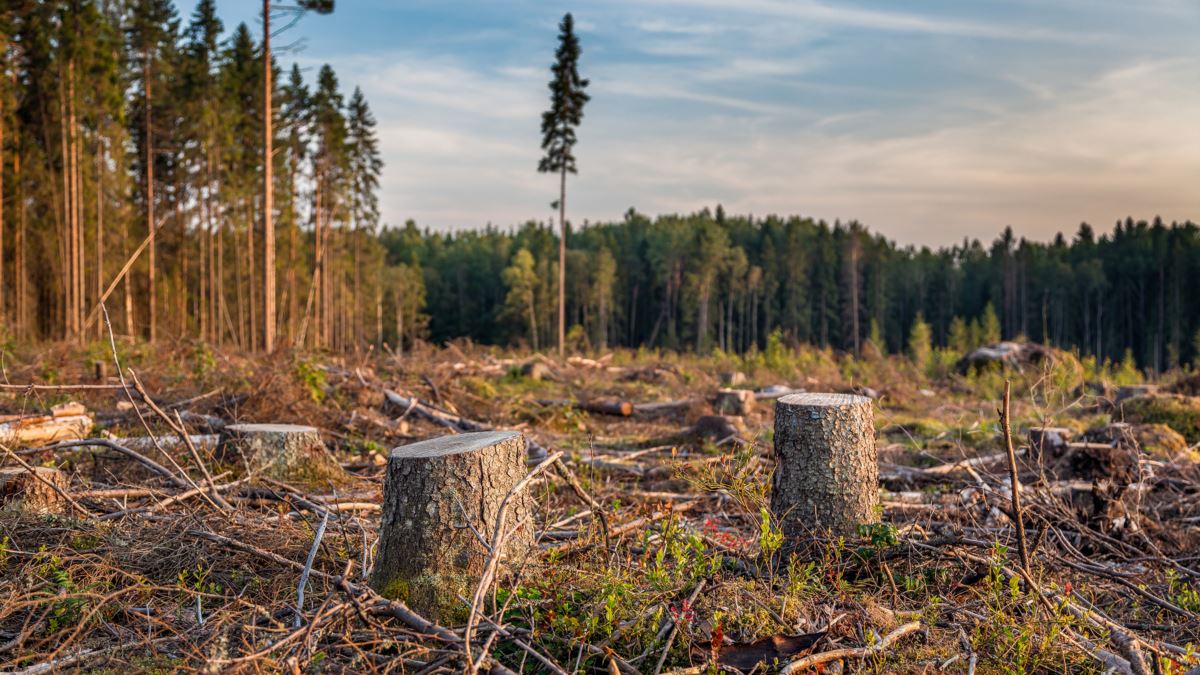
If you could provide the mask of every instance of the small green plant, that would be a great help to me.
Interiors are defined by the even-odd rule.
[[[297,359],[294,371],[297,379],[307,392],[314,402],[322,402],[325,397],[326,378],[324,370],[317,365],[305,359]]]
[[[191,356],[192,362],[192,374],[198,379],[203,378],[215,370],[216,366],[216,359],[214,354],[210,347],[204,342],[196,342],[193,347]]]
[[[1200,593],[1191,585],[1180,579],[1178,573],[1173,569],[1166,569],[1170,599],[1178,606],[1193,612],[1200,612]]]

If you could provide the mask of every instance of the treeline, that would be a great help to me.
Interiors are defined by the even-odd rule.
[[[901,247],[856,223],[828,223],[799,218],[729,216],[719,207],[690,215],[650,218],[630,210],[621,222],[589,225],[568,234],[567,317],[576,344],[742,352],[765,346],[768,335],[778,330],[785,340],[859,353],[868,346],[902,353],[919,316],[928,324],[934,345],[963,351],[990,339],[1022,337],[1118,361],[1129,351],[1143,367],[1160,369],[1195,361],[1200,354],[1200,294],[1193,292],[1200,270],[1200,233],[1194,223],[1118,222],[1112,232],[1100,235],[1084,223],[1069,242],[1061,233],[1049,244],[1015,238],[1010,228],[988,245],[974,240],[943,249]],[[437,342],[464,336],[486,344],[519,341],[538,348],[553,344],[557,240],[551,227],[530,223],[512,232],[493,228],[449,234],[423,231],[413,223],[381,232],[390,263],[407,270],[412,285],[421,283],[428,308],[427,336]]]
[[[212,0],[200,0],[189,17],[180,17],[170,0],[8,0],[0,11],[0,339],[92,339],[104,333],[101,299],[116,333],[146,338],[189,337],[251,349],[264,347],[268,313],[265,252],[275,247],[274,322],[283,344],[346,349],[380,339],[389,278],[378,238],[377,186],[382,165],[371,111],[359,89],[347,97],[331,67],[324,66],[310,83],[296,65],[285,74],[271,57],[272,126],[265,123],[267,67],[261,26],[240,25],[226,33]],[[276,26],[284,29],[305,10],[329,11],[331,1],[302,0],[270,7]],[[264,161],[268,127],[272,144],[272,201],[266,200]]]

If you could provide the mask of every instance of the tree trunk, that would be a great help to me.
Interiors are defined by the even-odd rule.
[[[565,195],[566,175],[567,171],[565,164],[560,173],[560,198],[559,202],[560,228],[558,284],[558,350],[560,357],[564,354],[565,346],[565,278],[566,248],[567,226],[565,219]]]
[[[66,513],[69,507],[66,500],[58,490],[65,492],[69,487],[69,477],[63,472],[49,467],[33,467],[33,472],[19,467],[7,467],[0,470],[0,508],[7,511],[19,511],[25,513],[60,514]]]
[[[146,151],[146,166],[145,170],[146,186],[146,220],[150,242],[148,256],[148,319],[149,325],[148,334],[150,342],[156,341],[157,337],[156,272],[156,230],[154,218],[154,161],[152,119],[152,86],[151,82],[152,62],[149,52],[144,52],[145,64],[144,83]]]
[[[283,424],[237,424],[224,427],[217,455],[221,461],[234,464],[251,472],[259,472],[276,479],[313,486],[324,486],[330,482],[341,485],[349,477],[326,448],[317,429],[312,427]]]
[[[520,563],[533,549],[533,498],[525,491],[508,494],[526,474],[526,441],[517,432],[480,432],[441,437],[393,449],[388,459],[378,553],[370,584],[385,597],[402,600],[431,620],[449,624],[464,621],[468,610],[457,597],[471,597],[488,561],[489,553],[473,532],[481,533],[491,544],[503,504],[505,511],[500,530],[504,538],[497,554],[512,563]]]
[[[877,511],[879,484],[871,399],[861,396],[838,394],[792,394],[777,400],[774,436],[776,464],[771,497],[771,510],[782,526],[785,535],[795,541],[824,530],[830,530],[836,535],[854,535],[859,524],[878,522],[879,516]]]
[[[275,237],[273,217],[273,161],[272,80],[270,11],[271,12],[270,0],[263,0],[264,96],[264,181],[263,214],[264,299],[263,314],[264,323],[263,348],[268,353],[274,352],[276,322],[275,311]]]

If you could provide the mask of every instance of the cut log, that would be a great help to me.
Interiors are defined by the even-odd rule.
[[[646,419],[683,414],[690,410],[698,401],[691,399],[683,399],[683,400],[652,403],[635,404],[633,414],[637,417]]]
[[[616,399],[598,399],[590,401],[577,401],[562,399],[540,399],[536,402],[541,406],[556,407],[567,407],[593,414],[597,414],[624,417],[632,416],[634,409],[632,402]]]
[[[323,485],[329,482],[340,484],[348,480],[348,476],[325,446],[317,429],[306,426],[282,424],[237,424],[225,426],[217,450],[218,460],[260,475],[287,482],[295,482],[307,485]]]
[[[523,365],[521,369],[522,376],[532,381],[540,381],[548,379],[552,379],[552,372],[546,364],[539,361],[532,361]]]
[[[383,409],[385,413],[396,413],[402,416],[412,413],[456,432],[489,431],[494,429],[483,423],[447,412],[419,399],[407,397],[388,389],[383,389],[385,399]],[[527,439],[530,462],[539,461],[549,455],[546,449],[531,439]]]
[[[516,484],[524,478],[527,452],[524,436],[516,432],[481,432],[442,437],[392,449],[388,459],[378,553],[370,584],[385,597],[404,601],[417,612],[435,621],[453,623],[464,619],[468,610],[457,597],[472,597],[490,553],[475,533],[491,539],[503,501]],[[508,563],[521,563],[533,548],[533,499],[526,490],[514,493],[505,507],[504,539],[497,553]]]
[[[842,394],[813,394],[787,395],[776,402],[774,435],[776,466],[771,493],[771,509],[786,535],[796,544],[818,532],[827,530],[837,535],[855,535],[859,525],[878,522],[879,478],[871,399],[861,396]]]
[[[93,426],[93,420],[88,414],[77,415],[28,417],[0,424],[0,444],[12,446],[20,445],[25,446],[42,445],[60,441],[85,439]]]
[[[801,393],[805,393],[805,390],[801,388],[795,388],[782,384],[774,384],[763,388],[755,392],[755,396],[757,400],[776,400],[786,395]]]
[[[67,501],[52,485],[65,492],[69,487],[69,479],[66,473],[52,468],[42,467],[34,467],[32,472],[20,467],[8,467],[0,469],[0,504],[4,510],[27,513],[60,514],[66,513],[70,508]]]

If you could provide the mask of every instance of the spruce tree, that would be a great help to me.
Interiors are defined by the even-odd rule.
[[[573,148],[577,140],[575,130],[582,121],[584,106],[591,98],[584,92],[590,81],[579,76],[578,61],[581,54],[580,42],[574,32],[573,16],[567,12],[560,24],[559,46],[556,52],[556,61],[552,68],[553,78],[549,84],[551,92],[551,108],[543,113],[541,129],[543,135],[542,148],[546,154],[540,161],[538,171],[545,173],[558,173],[560,178],[560,193],[558,201],[560,232],[558,274],[558,351],[561,356],[564,350],[565,328],[565,280],[567,227],[565,217],[566,195],[566,175],[577,173]]]

